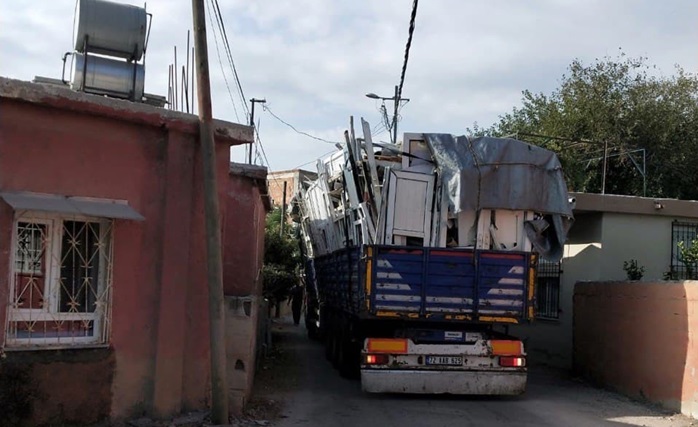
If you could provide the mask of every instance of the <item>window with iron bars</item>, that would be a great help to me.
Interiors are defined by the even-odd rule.
[[[111,304],[112,260],[112,236],[113,220],[89,217],[64,216],[52,214],[24,212],[15,218],[12,245],[10,300],[7,322],[6,347],[40,347],[96,345],[107,344],[108,338]]]
[[[698,239],[698,222],[688,222],[675,220],[672,224],[671,261],[669,275],[667,278],[677,280],[690,279],[691,272],[682,261],[680,251],[678,246],[681,241],[686,248],[691,248],[694,240]],[[697,275],[696,266],[692,266],[692,275]]]
[[[560,308],[560,288],[561,262],[550,262],[541,259],[538,266],[536,305],[536,316],[545,319],[558,319]]]

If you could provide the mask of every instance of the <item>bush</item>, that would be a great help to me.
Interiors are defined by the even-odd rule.
[[[679,254],[680,260],[684,265],[686,269],[687,279],[692,280],[698,279],[698,240],[693,240],[687,247],[683,241],[682,241],[677,244],[679,250]]]
[[[643,278],[645,270],[644,266],[638,266],[637,260],[633,259],[628,261],[624,261],[623,268],[626,273],[628,280],[635,281],[641,280]]]

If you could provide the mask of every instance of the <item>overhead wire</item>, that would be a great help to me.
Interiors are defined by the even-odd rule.
[[[221,33],[222,38],[229,64],[232,70],[238,91],[241,98],[241,104],[243,105],[243,109],[249,118],[250,114],[246,99],[232,54],[227,33],[220,9],[218,0],[211,0],[218,25],[219,30]]]
[[[270,164],[262,143],[262,142],[257,133],[257,144],[259,147],[265,163],[266,163],[267,169],[272,170],[272,168]],[[276,185],[280,190],[283,187],[279,181],[276,177],[272,175],[271,177]]]
[[[272,168],[267,157],[261,140],[259,136],[259,131],[255,132],[255,137],[257,144],[258,150],[255,150],[255,161],[259,160],[262,165],[266,165],[267,169],[272,171]],[[271,177],[274,182],[279,189],[282,189],[282,186],[280,182],[276,177],[272,175]],[[258,118],[256,126],[257,130],[260,128],[261,118]]]
[[[307,162],[294,167],[293,169],[297,169],[312,163],[314,163],[318,161],[317,159],[313,159],[313,160]],[[319,156],[319,158],[323,158],[328,155],[333,153],[337,150],[333,150]]]
[[[340,143],[336,141],[332,141],[318,137],[303,131],[299,130],[294,126],[286,121],[282,119],[278,116],[271,110],[267,104],[262,104],[263,110],[268,113],[278,121],[295,131],[297,133],[322,142],[331,144],[335,144]]]
[[[414,0],[413,3],[409,27],[408,32],[408,37],[405,49],[404,58],[403,64],[401,72],[400,82],[398,87],[397,98],[396,102],[401,98],[406,72],[413,35],[415,28],[417,10],[418,4],[418,0]]]
[[[237,121],[240,122],[240,120],[237,109],[235,105],[235,101],[223,66],[223,62],[221,58],[217,35],[214,27],[212,32],[214,37],[214,42],[219,63],[223,77],[230,99],[234,112]],[[208,11],[209,18],[212,28],[214,25],[211,10],[209,3],[206,3]]]

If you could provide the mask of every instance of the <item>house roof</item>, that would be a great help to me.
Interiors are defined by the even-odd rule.
[[[261,197],[266,210],[271,211],[272,207],[271,198],[268,191],[267,178],[268,171],[266,167],[262,166],[238,163],[231,162],[229,173],[235,175],[251,179],[260,190]]]
[[[192,134],[198,134],[199,120],[196,115],[184,113],[140,103],[79,92],[58,85],[35,83],[0,77],[0,100],[11,100],[41,105],[71,111],[110,118],[140,124],[166,128]],[[250,126],[213,119],[213,124],[216,141],[233,145],[245,144],[253,142],[253,132]]]
[[[621,195],[586,193],[570,193],[570,197],[576,199],[576,205],[573,213],[594,212],[619,213],[692,218],[698,218],[698,201],[660,198],[655,198]]]
[[[289,177],[298,175],[299,176],[309,176],[313,178],[317,178],[317,173],[315,172],[302,169],[291,169],[287,170],[274,171],[270,172],[269,171],[268,175],[270,179],[275,178],[279,179],[283,177]]]

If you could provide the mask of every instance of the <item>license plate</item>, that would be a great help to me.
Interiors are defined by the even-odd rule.
[[[426,365],[442,365],[459,366],[463,364],[463,356],[426,356]]]

